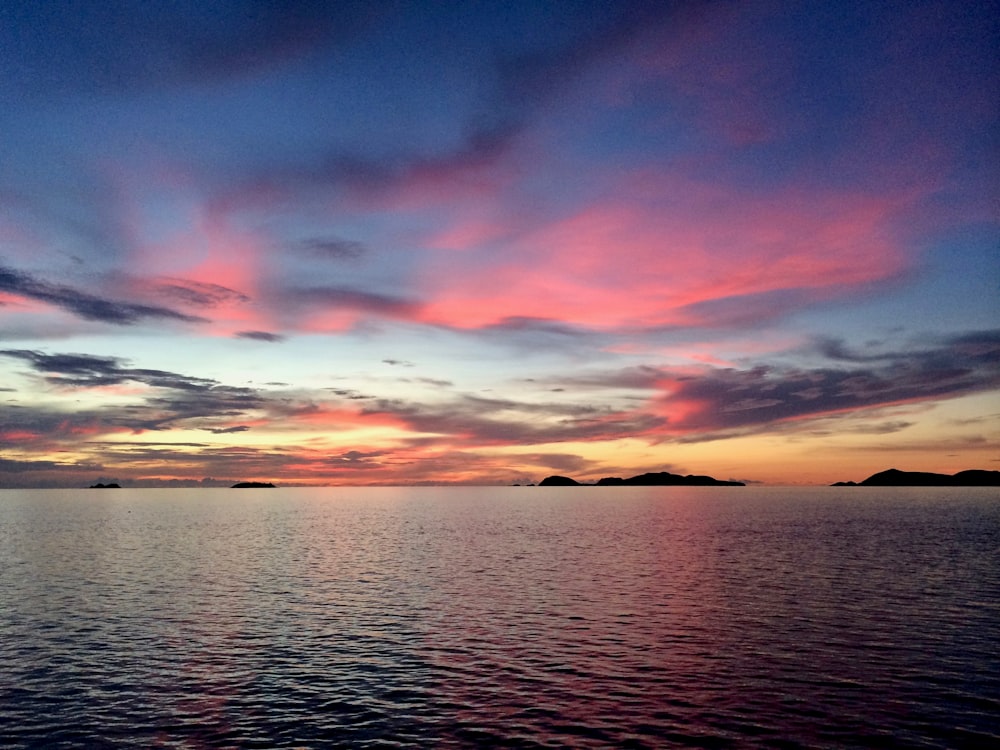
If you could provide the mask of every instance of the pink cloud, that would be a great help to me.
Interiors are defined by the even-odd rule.
[[[808,290],[812,299],[834,296],[845,289],[891,277],[905,266],[904,254],[892,226],[903,200],[895,196],[871,196],[794,187],[762,197],[680,179],[640,173],[632,176],[617,199],[594,203],[574,214],[524,233],[500,252],[472,245],[461,255],[442,256],[427,268],[422,282],[429,300],[423,314],[424,320],[467,328],[496,324],[512,316],[546,318],[598,328],[626,326],[712,325],[711,315],[697,306],[716,301],[793,290]],[[474,243],[482,239],[473,232],[466,237]],[[461,224],[451,238],[462,237]]]

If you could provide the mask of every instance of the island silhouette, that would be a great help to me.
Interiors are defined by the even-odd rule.
[[[860,482],[837,482],[830,486],[874,486],[881,487],[898,486],[913,487],[917,486],[940,487],[949,487],[1000,486],[1000,471],[973,469],[961,471],[953,475],[929,472],[903,471],[893,468],[872,475]]]
[[[231,488],[275,488],[274,484],[265,482],[247,481],[232,484]]]
[[[607,477],[599,480],[590,486],[616,486],[620,485],[633,486],[745,486],[744,482],[718,480],[712,477],[703,475],[680,475],[667,472],[651,472],[627,478]],[[579,482],[569,477],[556,475],[544,478],[538,486],[587,486],[587,484]]]
[[[108,484],[100,483],[96,483],[88,488],[95,489],[102,489],[121,488],[119,484],[113,482]]]

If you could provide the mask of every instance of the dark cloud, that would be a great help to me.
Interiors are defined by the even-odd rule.
[[[985,330],[938,340],[936,346],[905,352],[864,355],[856,355],[841,345],[824,344],[822,350],[836,362],[848,362],[855,366],[842,368],[822,367],[807,370],[761,366],[746,370],[724,369],[706,370],[697,375],[683,375],[672,378],[670,394],[661,399],[668,411],[671,403],[699,404],[699,408],[672,423],[673,428],[685,432],[754,427],[790,419],[818,417],[834,413],[848,413],[879,406],[956,397],[991,390],[1000,386],[1000,332]],[[901,428],[897,425],[890,425],[889,432]]]
[[[147,319],[161,319],[188,322],[205,322],[204,318],[184,314],[165,307],[125,302],[102,298],[68,286],[49,283],[35,278],[30,275],[5,266],[0,266],[0,291],[44,302],[65,310],[83,319],[103,322],[118,325],[132,325]]]
[[[81,354],[48,354],[31,350],[0,350],[0,355],[22,360],[28,362],[34,370],[45,375],[47,381],[56,385],[76,387],[93,387],[119,384],[129,381],[140,382],[153,387],[187,391],[211,389],[217,385],[217,381],[158,370],[124,367],[122,359],[114,357],[103,357]]]
[[[141,430],[160,430],[172,427],[178,422],[197,421],[222,418],[228,420],[246,418],[247,414],[266,408],[270,402],[253,389],[219,385],[199,392],[186,392],[168,393],[162,396],[147,398],[144,407],[137,409],[134,415],[135,422]]]
[[[591,471],[595,462],[574,454],[540,453],[529,453],[519,457],[545,467],[554,471],[569,472],[578,472]]]
[[[498,100],[495,111],[520,113],[522,117],[547,104],[555,94],[583,76],[591,66],[616,57],[640,39],[658,31],[680,29],[689,19],[692,3],[634,0],[630,2],[602,4],[592,9],[591,17],[605,16],[599,23],[591,23],[566,40],[528,53],[498,53],[494,63],[498,78]]]
[[[65,443],[74,444],[91,436],[131,431],[131,428],[118,419],[119,415],[102,410],[78,409],[71,412],[44,405],[0,404],[0,446],[12,449],[33,448],[47,451]]]
[[[351,450],[339,455],[330,457],[327,461],[328,465],[338,468],[345,468],[366,469],[377,468],[382,465],[377,461],[371,460],[388,455],[386,451],[366,451]]]
[[[273,189],[307,187],[329,187],[344,188],[354,195],[370,197],[396,187],[417,185],[432,186],[446,181],[461,184],[469,181],[480,182],[485,179],[496,179],[486,175],[486,168],[494,166],[508,151],[518,130],[507,125],[500,127],[469,126],[466,134],[450,150],[429,154],[403,147],[395,154],[372,156],[347,151],[331,151],[324,157],[312,160],[306,165],[290,164],[269,169],[251,179],[252,184]]]
[[[841,434],[848,432],[852,434],[873,435],[880,435],[893,434],[907,429],[916,423],[904,420],[891,420],[869,424],[860,424],[839,428],[837,432]]]
[[[247,0],[226,0],[213,4],[210,14],[198,3],[90,3],[83,0],[70,0],[55,7],[33,3],[4,3],[0,8],[0,60],[9,79],[25,91],[117,91],[154,88],[184,82],[242,76],[305,56],[326,46],[341,44],[352,39],[390,6],[352,1],[332,3],[296,0],[275,5]]]
[[[690,328],[693,323],[700,328],[743,329],[756,327],[764,323],[768,323],[805,307],[814,301],[816,296],[816,290],[790,289],[782,289],[767,292],[723,297],[690,304],[679,308],[677,312],[691,323],[685,326],[657,327],[659,331],[667,331],[673,328]]]
[[[449,380],[424,377],[411,379],[415,382],[441,388],[446,388],[454,386],[453,382]]]
[[[203,428],[201,429],[206,430],[214,434],[230,434],[247,431],[251,429],[249,426],[244,425],[235,426],[222,428]]]
[[[244,303],[251,301],[248,296],[240,292],[221,285],[180,279],[167,279],[156,285],[157,294],[188,304],[201,307],[213,307],[225,302],[234,301]]]
[[[83,471],[99,471],[102,467],[98,464],[70,462],[60,462],[45,460],[21,460],[9,459],[0,457],[0,473],[8,474],[15,473],[61,471],[59,472],[70,471],[76,472]]]
[[[363,400],[373,398],[373,396],[367,395],[353,389],[347,389],[331,387],[323,389],[337,395],[352,400]]]
[[[610,337],[603,333],[551,319],[523,316],[509,316],[497,322],[470,329],[442,326],[459,334],[493,345],[498,345],[525,353],[558,351],[570,354],[580,351],[582,347],[600,346],[611,341]]]
[[[250,177],[249,183],[274,189],[337,187],[365,197],[377,195],[401,186],[423,186],[432,189],[441,184],[480,186],[486,180],[498,180],[495,168],[516,144],[519,136],[560,93],[584,77],[593,66],[613,58],[652,30],[673,33],[686,22],[685,3],[636,1],[611,4],[598,2],[589,7],[575,5],[568,14],[554,7],[539,14],[539,22],[553,29],[548,45],[531,45],[529,53],[521,43],[491,36],[508,18],[490,19],[491,9],[472,5],[459,8],[453,19],[468,11],[473,17],[466,27],[449,28],[448,36],[435,40],[443,48],[477,47],[481,50],[474,61],[466,61],[482,93],[481,103],[463,115],[464,124],[448,149],[427,150],[427,145],[403,142],[394,150],[369,155],[355,150],[330,149],[325,156],[302,163],[273,166]],[[467,33],[476,34],[461,42],[455,39]]]
[[[191,447],[195,447],[202,448],[209,447],[208,443],[193,442],[139,441],[134,440],[102,441],[88,440],[85,444],[89,446],[99,446],[117,449],[130,448],[135,446],[154,447],[168,447],[172,448]]]
[[[314,238],[298,243],[296,248],[305,254],[321,258],[335,260],[357,260],[367,253],[367,248],[363,243],[355,241],[336,238]]]
[[[213,9],[213,22],[205,25],[203,13],[189,19],[188,23],[173,29],[171,40],[185,54],[185,63],[189,73],[199,76],[210,75],[243,75],[247,71],[303,55],[318,47],[347,41],[365,28],[391,4],[375,5],[355,0],[334,3],[320,2],[313,0],[298,0],[278,6],[243,0],[224,4],[221,15],[216,15],[217,7]]]
[[[543,334],[556,336],[575,337],[586,335],[585,331],[559,321],[548,319],[517,316],[507,317],[496,323],[485,326],[479,330],[486,332],[492,331]]]
[[[25,361],[49,383],[60,387],[81,388],[116,385],[128,382],[141,383],[154,389],[141,403],[106,407],[98,410],[80,410],[70,414],[42,407],[10,412],[8,418],[27,430],[38,430],[57,437],[62,429],[70,434],[89,434],[127,429],[132,431],[163,430],[185,421],[201,421],[213,419],[238,420],[248,412],[260,410],[268,404],[268,400],[254,389],[223,385],[212,379],[189,376],[160,370],[127,367],[120,358],[75,354],[49,354],[28,350],[0,350],[0,355]]]
[[[282,335],[263,331],[241,331],[234,334],[236,338],[241,338],[266,342],[273,343],[278,343],[284,341],[286,337]]]
[[[820,354],[825,362],[812,368],[764,365],[744,369],[707,367],[678,369],[645,365],[613,371],[585,373],[546,381],[577,393],[602,389],[639,391],[648,402],[638,410],[662,415],[683,414],[664,419],[659,439],[694,442],[764,430],[773,431],[788,420],[825,419],[837,414],[846,418],[865,412],[868,420],[878,420],[872,409],[906,403],[947,399],[991,390],[1000,386],[1000,331],[980,331],[928,341],[918,347],[856,352],[837,340],[821,339],[806,354]],[[861,434],[890,434],[907,429],[913,423],[895,418],[837,428]],[[626,423],[621,434],[652,435],[645,430],[659,430],[655,425],[639,421],[639,432],[629,433]]]
[[[270,448],[223,447],[184,443],[123,442],[87,443],[82,448],[92,446],[98,449],[104,466],[86,467],[88,471],[79,473],[77,486],[96,470],[110,471],[112,466],[117,475],[116,480],[126,486],[167,487],[218,486],[229,486],[239,479],[287,476],[286,467],[295,454],[286,449]],[[210,477],[203,479],[163,480],[154,475],[161,473],[184,473]],[[301,451],[308,455],[308,451],[300,446],[292,446],[291,451]],[[233,479],[212,479],[211,477],[233,477]],[[147,471],[155,476],[146,476]]]
[[[409,361],[391,358],[386,358],[381,361],[384,363],[392,366],[413,367],[416,365]]]
[[[640,365],[607,372],[598,372],[558,378],[558,382],[577,389],[584,388],[603,388],[622,389],[655,390],[659,385],[669,374],[665,369],[647,365]]]
[[[467,446],[504,445],[528,445],[552,442],[587,441],[618,438],[627,435],[646,435],[666,425],[666,420],[658,415],[617,411],[609,407],[555,403],[535,403],[464,395],[440,404],[422,404],[390,399],[379,399],[362,410],[362,414],[390,415],[404,422],[415,432],[445,435]]]
[[[86,486],[90,483],[84,478],[98,474],[105,469],[101,464],[84,461],[69,461],[63,462],[47,460],[20,460],[0,457],[0,487],[9,488],[61,488]]]
[[[350,310],[371,313],[387,317],[408,319],[414,317],[419,311],[421,307],[420,303],[407,298],[344,287],[328,286],[290,288],[281,295],[284,303],[289,306],[304,305],[319,307]]]

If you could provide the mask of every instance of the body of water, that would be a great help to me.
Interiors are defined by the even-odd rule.
[[[995,489],[831,488],[503,488],[0,491],[0,746],[9,748],[398,747],[983,747],[1000,743],[1000,497]]]

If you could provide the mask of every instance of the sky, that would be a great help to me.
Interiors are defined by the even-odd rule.
[[[659,470],[776,485],[858,480],[889,467],[950,473],[969,468],[1000,469],[1000,9],[997,2],[399,2],[8,2],[0,3],[0,487],[76,487],[114,480],[126,486],[212,486],[250,479],[287,485],[512,484],[560,473],[583,481]]]

